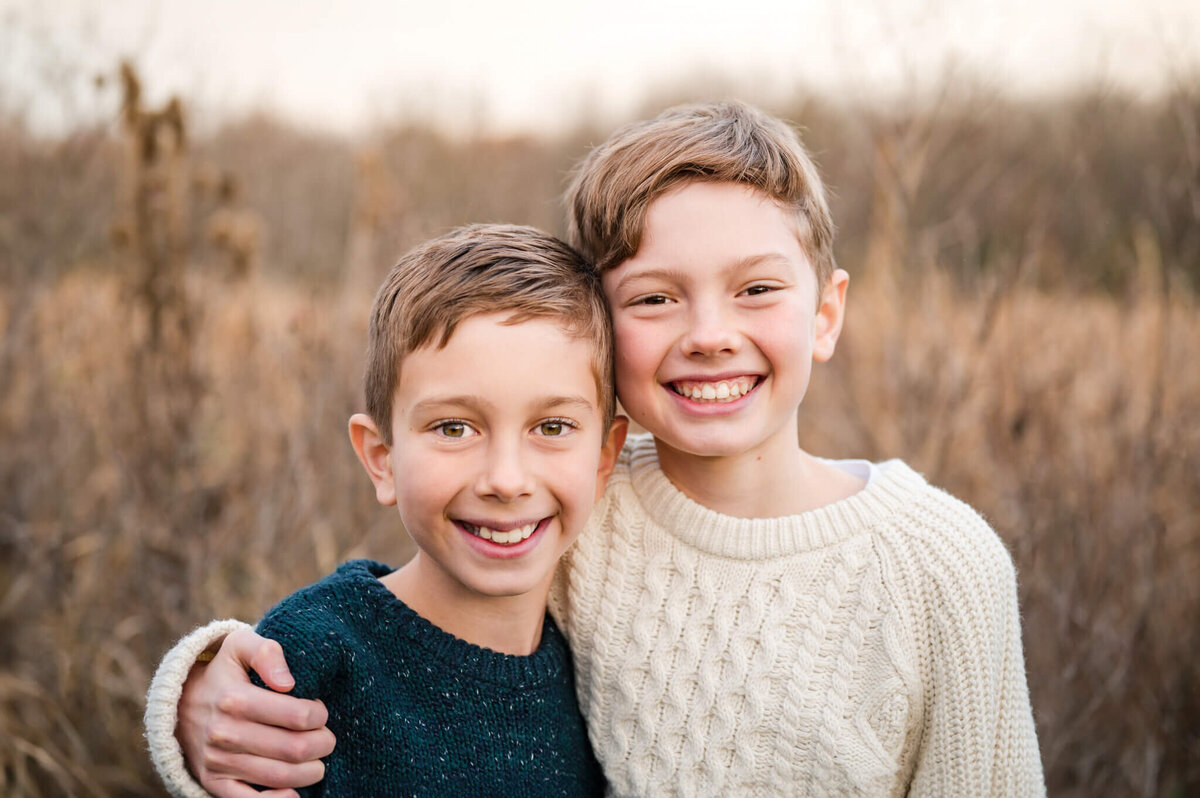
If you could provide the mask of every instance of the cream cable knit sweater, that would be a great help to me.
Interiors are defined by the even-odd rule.
[[[1037,796],[1046,794],[1022,658],[1014,569],[1006,549],[988,525],[965,504],[932,487],[900,461],[886,462],[868,487],[846,500],[806,514],[774,519],[741,519],[720,515],[688,499],[664,477],[649,437],[629,444],[585,535],[565,558],[550,604],[574,650],[579,695],[594,747],[616,796]]]
[[[551,610],[572,644],[579,696],[594,747],[616,796],[1038,796],[1046,794],[1024,673],[1013,567],[1003,544],[974,510],[928,484],[899,460],[884,464],[870,486],[849,499],[803,515],[773,519],[739,519],[720,515],[685,498],[660,472],[651,438],[630,442],[585,533],[565,559],[551,598]],[[186,670],[177,666],[229,631],[228,622],[215,622],[191,634],[164,659],[147,699],[147,737],[160,773],[174,796],[205,794],[183,769],[173,733],[176,705]]]

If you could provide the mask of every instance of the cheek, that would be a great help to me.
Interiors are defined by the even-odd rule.
[[[615,362],[615,388],[618,396],[618,400],[624,404],[628,404],[628,398],[630,397],[634,382],[634,378],[636,374],[636,368],[629,362],[625,358],[618,356]]]
[[[812,373],[812,340],[808,330],[797,330],[793,327],[789,335],[786,327],[781,327],[778,331],[764,339],[760,339],[760,347],[771,364],[776,380],[789,391],[797,392],[796,401],[806,392]]]
[[[798,302],[788,306],[781,306],[780,311],[763,318],[758,326],[754,337],[756,345],[770,358],[783,361],[793,366],[798,362],[808,363],[811,359],[811,353],[814,342],[814,331],[811,314],[802,313]]]
[[[807,362],[808,358],[806,354],[811,351],[811,336],[809,330],[782,325],[771,329],[764,335],[759,337],[759,347],[773,360],[782,361],[793,368],[802,362]]]
[[[627,322],[615,325],[615,372],[619,390],[637,389],[639,381],[654,381],[662,356],[652,329]]]
[[[453,463],[447,463],[446,458],[435,456],[422,456],[420,451],[405,449],[412,452],[410,457],[393,455],[393,468],[399,508],[402,514],[426,514],[433,508],[441,507],[454,491],[456,478],[461,481],[463,473],[461,467],[452,469]]]
[[[598,451],[594,456],[565,458],[550,470],[552,481],[547,483],[554,485],[559,502],[568,514],[580,517],[587,516],[595,499],[596,485],[599,456]]]

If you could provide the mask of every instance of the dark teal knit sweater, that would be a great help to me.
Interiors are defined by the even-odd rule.
[[[257,631],[281,642],[296,683],[292,695],[323,699],[329,711],[328,726],[337,738],[336,750],[326,759],[326,778],[314,787],[300,790],[302,795],[351,796],[586,796],[604,794],[603,776],[588,742],[585,724],[577,705],[571,661],[566,641],[548,615],[539,648],[528,657],[505,655],[467,643],[435,627],[402,603],[378,580],[393,569],[379,563],[361,560],[344,563],[334,574],[285,598],[262,619]]]

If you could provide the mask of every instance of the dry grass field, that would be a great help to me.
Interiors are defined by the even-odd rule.
[[[345,419],[360,406],[358,382],[370,293],[397,254],[427,235],[467,221],[513,221],[563,232],[558,195],[570,164],[609,131],[584,129],[562,140],[451,138],[416,126],[378,130],[368,143],[350,144],[256,117],[193,139],[183,105],[149,109],[133,99],[130,73],[112,124],[51,140],[31,136],[17,119],[0,120],[0,641],[0,795],[160,795],[140,739],[143,696],[156,661],[178,635],[212,616],[254,619],[277,599],[348,558],[367,554],[399,564],[411,550],[392,513],[378,508],[346,441]],[[809,98],[772,110],[802,125],[834,193],[841,264],[853,274],[847,330],[834,362],[818,370],[802,411],[803,444],[821,455],[903,459],[983,511],[1005,540],[1018,565],[1029,681],[1052,796],[1180,796],[1200,794],[1200,313],[1200,79],[1151,104],[1099,91],[1036,105],[963,89],[918,106],[886,110],[841,106]]]

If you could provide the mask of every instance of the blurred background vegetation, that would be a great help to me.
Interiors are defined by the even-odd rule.
[[[0,120],[0,795],[160,795],[141,741],[142,700],[154,665],[175,638],[209,617],[255,618],[277,599],[350,557],[370,555],[399,565],[411,549],[393,513],[378,507],[346,440],[345,419],[357,409],[366,317],[372,292],[398,253],[460,222],[505,221],[565,232],[559,196],[571,166],[612,129],[590,121],[554,137],[449,134],[422,124],[381,124],[359,139],[320,134],[268,116],[249,116],[198,132],[186,98],[147,104],[137,72],[127,64],[95,79],[109,116],[54,135],[34,132],[20,112]],[[1200,77],[1180,78],[1165,95],[1145,101],[1099,85],[1041,101],[1019,100],[962,80],[910,103],[857,103],[801,92],[767,109],[799,125],[832,190],[840,264],[853,274],[847,329],[836,359],[817,371],[802,411],[802,444],[821,455],[903,459],[984,512],[1007,542],[1018,566],[1029,679],[1050,792],[1059,796],[1179,796],[1200,794],[1200,412],[1200,315]],[[648,100],[637,117],[714,92],[678,87]]]

